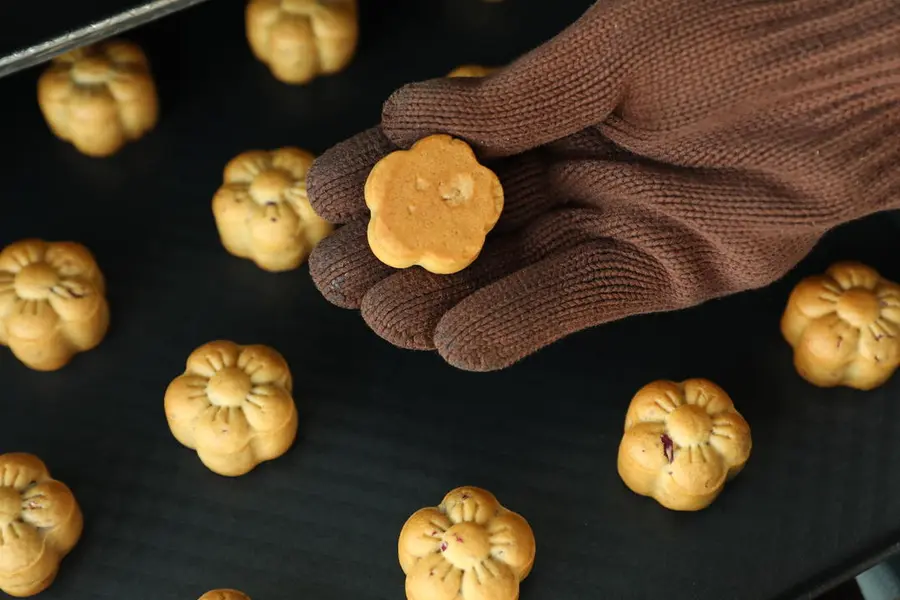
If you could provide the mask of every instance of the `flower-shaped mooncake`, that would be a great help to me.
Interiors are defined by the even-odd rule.
[[[368,241],[374,255],[381,261],[395,269],[418,265],[433,273],[442,274],[455,273],[469,266],[479,255],[487,235],[498,221],[504,205],[503,189],[497,176],[489,169],[479,164],[471,148],[463,141],[441,134],[422,138],[408,150],[395,151],[382,158],[369,173],[364,190],[366,203],[370,211]]]
[[[213,198],[212,207],[220,237],[224,247],[233,255],[253,260],[260,268],[273,272],[290,270],[299,266],[317,244],[332,231],[332,226],[314,212],[307,197],[306,174],[314,159],[310,153],[294,148],[284,148],[272,151],[248,151],[232,159],[224,169],[224,182]]]
[[[347,66],[355,53],[358,35],[357,0],[250,0],[246,10],[246,33],[252,51],[259,60],[268,66],[275,77],[285,83],[296,84],[306,83],[318,76],[336,73]]]
[[[156,90],[146,57],[140,48],[131,42],[112,40],[74,50],[55,58],[49,68],[41,75],[38,85],[38,98],[40,107],[49,126],[58,137],[74,144],[80,152],[93,156],[108,156],[119,150],[126,142],[138,139],[157,124],[158,103]]]
[[[187,447],[196,450],[202,462],[212,471],[225,476],[242,476],[262,462],[274,459],[285,453],[294,442],[298,427],[298,417],[292,394],[292,377],[285,359],[273,349],[262,345],[241,346],[229,341],[214,341],[197,348],[188,359],[185,373],[171,382],[165,394],[165,410],[169,426],[176,439]]]
[[[536,550],[534,536],[530,526],[522,516],[503,507],[490,492],[474,487],[460,487],[448,493],[439,506],[420,509],[407,520],[400,533],[398,547],[400,564],[406,576],[406,594],[408,600],[518,600],[520,581],[527,577],[533,566]]]
[[[83,527],[83,517],[76,500],[67,486],[51,477],[44,463],[35,456],[23,453],[0,454],[0,589],[11,596],[24,597],[40,593],[51,585],[57,574],[61,561],[79,541]]]
[[[197,600],[252,600],[246,595],[239,591],[231,589],[218,589],[207,592]]]
[[[873,389],[888,380],[900,364],[900,286],[884,279],[872,268],[856,262],[842,262],[830,266],[825,275],[806,278],[797,285],[791,294],[781,321],[782,334],[794,350],[794,364],[799,374],[810,383],[822,387],[845,386],[862,390]]]
[[[456,77],[484,77],[497,70],[496,68],[486,67],[479,65],[462,65],[451,71],[447,76],[451,78]]]
[[[722,490],[726,482],[739,473],[749,458],[752,445],[749,425],[737,411],[728,395],[712,382],[702,379],[690,379],[682,383],[659,381],[648,384],[634,396],[627,412],[624,435],[618,451],[618,471],[625,484],[635,493],[653,498],[668,509],[684,511],[700,510],[712,503]]]
[[[94,348],[101,342],[108,328],[109,311],[105,295],[104,279],[91,253],[82,245],[69,242],[50,243],[35,239],[28,239],[11,244],[0,252],[0,343],[9,346],[16,357],[30,368],[43,371],[56,370],[67,364],[76,353]]]

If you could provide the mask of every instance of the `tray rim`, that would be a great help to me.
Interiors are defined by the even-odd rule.
[[[0,56],[0,78],[48,61],[57,56],[69,51],[119,34],[201,3],[208,0],[151,0],[99,20],[87,24],[62,34],[20,49],[4,56]]]

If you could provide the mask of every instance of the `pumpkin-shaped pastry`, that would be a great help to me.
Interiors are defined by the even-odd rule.
[[[62,560],[78,542],[83,528],[82,513],[72,493],[66,485],[53,479],[42,461],[33,455],[22,453],[0,454],[0,590],[12,596],[23,597],[37,594],[48,588],[56,577]]]
[[[292,394],[292,377],[285,359],[274,349],[261,345],[242,346],[229,341],[214,341],[199,347],[188,358],[185,373],[171,382],[165,394],[165,412],[171,431],[177,440],[187,447],[196,450],[202,462],[213,472],[226,476],[237,476],[247,473],[260,463],[282,456],[294,442],[298,427],[297,411]]]
[[[382,158],[370,171],[364,189],[365,200],[370,212],[367,236],[372,253],[385,264],[400,269],[418,265],[435,274],[451,274],[466,268],[479,256],[487,235],[497,223],[503,208],[504,198],[503,189],[495,173],[478,162],[470,146],[463,141],[443,134],[421,138],[408,150],[395,151]]]
[[[701,510],[711,504],[722,490],[726,482],[739,473],[749,458],[752,445],[749,425],[737,411],[726,392],[708,380],[691,379],[681,383],[658,381],[647,385],[634,396],[627,412],[624,435],[618,451],[618,471],[625,484],[635,493],[653,498],[668,509],[683,511]]]
[[[91,253],[82,245],[70,242],[50,243],[35,239],[27,239],[11,244],[0,252],[0,343],[9,346],[15,356],[30,368],[43,371],[56,370],[68,363],[75,354],[96,347],[105,336],[109,323],[109,311],[105,295],[104,279]]]
[[[207,592],[197,600],[252,600],[246,595],[239,591],[231,589],[218,589]]]
[[[38,85],[38,99],[41,110],[52,131],[60,138],[70,142],[82,153],[99,157],[113,154],[129,141],[137,140],[156,125],[158,114],[157,94],[146,57],[140,48],[131,42],[111,40],[87,47],[79,48],[55,58],[48,69],[41,75]]]
[[[283,148],[273,151],[248,151],[231,160],[224,170],[224,183],[213,197],[212,208],[222,244],[232,255],[253,260],[260,268],[274,272],[294,269],[302,263],[317,244],[332,231],[332,226],[314,212],[307,197],[306,174],[314,159],[310,153],[294,148]]]
[[[296,84],[306,83],[318,76],[332,74],[340,71],[348,65],[356,49],[358,34],[357,0],[250,0],[246,10],[246,32],[251,49],[257,58],[269,67],[274,76],[285,83]]]
[[[527,577],[533,566],[536,548],[534,536],[530,526],[522,516],[503,507],[490,492],[474,487],[460,487],[448,493],[439,506],[420,509],[407,520],[400,533],[398,547],[400,564],[406,576],[406,595],[408,600],[518,600],[521,581]]]
[[[447,76],[451,78],[461,77],[472,78],[484,77],[492,73],[497,70],[496,68],[486,67],[479,65],[462,65],[451,71]]]
[[[884,279],[872,268],[856,262],[841,262],[831,266],[824,275],[806,278],[793,289],[781,321],[781,332],[794,351],[794,364],[799,374],[810,383],[822,387],[845,386],[862,390],[872,389],[886,382],[900,365],[900,286]]]

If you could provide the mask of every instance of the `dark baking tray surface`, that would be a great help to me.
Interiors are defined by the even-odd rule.
[[[78,1],[56,0],[49,3],[17,0],[4,2],[0,8],[0,77],[42,62],[70,49],[115,35],[206,0],[84,0]]]
[[[273,276],[225,253],[218,240],[209,204],[227,160],[246,149],[296,145],[318,152],[377,121],[382,100],[403,82],[442,74],[461,63],[499,64],[543,40],[579,14],[587,2],[483,4],[475,0],[363,2],[363,37],[357,60],[345,73],[296,89],[280,83],[252,58],[243,37],[243,2],[216,0],[133,31],[150,56],[160,87],[163,113],[155,132],[107,161],[87,158],[50,135],[35,104],[35,69],[0,80],[7,152],[0,168],[4,182],[0,245],[28,236],[82,241],[94,251],[108,279],[114,325],[102,345],[57,373],[34,373],[0,351],[3,411],[0,426],[0,451],[33,451],[75,491],[86,515],[86,533],[44,599],[134,599],[193,600],[212,587],[236,587],[258,600],[402,599],[404,579],[396,558],[396,536],[408,515],[459,485],[482,485],[532,522],[538,543],[536,568],[523,587],[523,600],[650,599],[772,599],[807,597],[864,568],[900,543],[900,376],[871,393],[816,389],[797,377],[777,323],[792,284],[838,259],[862,259],[898,281],[897,243],[900,227],[892,215],[876,216],[836,230],[790,277],[766,290],[744,294],[678,313],[633,318],[574,336],[503,372],[478,374],[455,371],[434,355],[398,350],[371,333],[356,313],[332,307],[318,295],[305,269]],[[195,347],[217,338],[272,345],[286,356],[294,372],[302,435],[290,453],[237,480],[213,475],[171,437],[163,413],[163,391]],[[616,453],[626,406],[636,389],[656,378],[709,377],[728,389],[753,428],[754,452],[747,469],[709,509],[695,514],[675,514],[629,492],[616,474]]]

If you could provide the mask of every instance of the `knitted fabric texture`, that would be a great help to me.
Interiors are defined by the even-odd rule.
[[[335,305],[359,310],[372,330],[399,347],[436,351],[457,368],[482,371],[503,368],[574,332],[631,315],[689,307],[714,298],[771,284],[800,261],[827,230],[853,219],[900,206],[900,3],[895,0],[602,0],[558,36],[485,79],[436,79],[402,87],[385,102],[381,125],[339,144],[317,159],[308,175],[309,197],[319,215],[344,226],[319,245],[310,258],[311,275],[323,295]],[[368,249],[363,185],[370,169],[384,155],[435,132],[465,139],[502,180],[506,199],[505,211],[476,263],[451,276],[434,275],[419,268],[396,271],[380,263]]]

